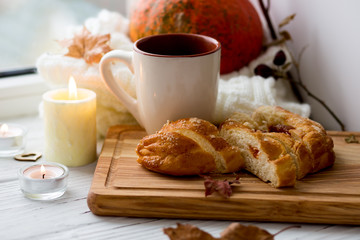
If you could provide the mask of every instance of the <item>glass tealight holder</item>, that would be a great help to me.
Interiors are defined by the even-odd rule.
[[[67,186],[67,182],[69,171],[67,167],[61,164],[57,163],[44,162],[42,163],[38,163],[28,166],[21,168],[18,173],[19,177],[19,181],[21,190],[25,196],[30,199],[37,200],[48,200],[55,199],[61,197],[65,193]]]
[[[20,125],[16,124],[10,124],[12,123],[7,124],[3,123],[5,124],[0,124],[0,157],[8,157],[17,155],[23,153],[25,148],[26,142],[27,129],[24,127]]]

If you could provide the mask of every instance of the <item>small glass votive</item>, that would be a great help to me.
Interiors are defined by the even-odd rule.
[[[0,124],[0,157],[5,157],[14,156],[23,152],[25,148],[26,143],[26,139],[27,129],[24,127],[20,125],[16,124],[10,124],[2,123],[4,124]]]
[[[49,200],[57,198],[61,196],[65,193],[67,186],[67,180],[69,172],[68,168],[62,164],[56,163],[45,162],[35,164],[21,168],[18,173],[19,177],[20,186],[21,190],[27,198],[35,200]]]

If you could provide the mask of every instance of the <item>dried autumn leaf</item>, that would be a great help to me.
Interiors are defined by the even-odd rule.
[[[59,44],[64,47],[68,48],[68,53],[64,55],[76,58],[82,58],[89,64],[95,63],[99,63],[103,55],[108,52],[112,50],[108,44],[110,38],[110,34],[100,35],[93,35],[84,27],[81,33],[75,35],[73,39],[66,39],[59,41]]]
[[[240,184],[238,175],[235,180],[229,181],[227,179],[223,180],[215,180],[213,179],[209,176],[203,176],[204,180],[205,192],[205,196],[211,195],[212,193],[217,192],[217,193],[225,198],[229,198],[232,194],[232,192],[231,185],[235,183]]]
[[[228,226],[221,234],[220,238],[216,238],[204,231],[200,229],[195,226],[188,224],[183,224],[177,223],[177,228],[166,228],[162,231],[172,240],[225,240],[249,240],[247,239],[256,240],[274,240],[274,237],[280,233],[294,227],[301,227],[299,226],[292,226],[285,228],[274,234],[271,234],[267,231],[256,226],[250,225],[246,226],[239,223],[233,223]]]
[[[278,28],[280,28],[288,24],[295,18],[296,14],[293,14],[289,16],[284,19],[280,22],[278,26],[280,27]]]
[[[285,30],[286,31],[282,31],[278,33],[287,41],[288,40],[292,40],[292,38],[289,32]]]
[[[255,226],[251,225],[246,226],[238,223],[232,223],[221,233],[221,237],[220,240],[248,240],[250,235],[252,240],[274,240],[274,236],[265,230]]]
[[[359,140],[356,139],[355,135],[352,134],[350,135],[349,136],[345,138],[346,143],[359,143]]]
[[[200,240],[198,239],[205,240],[216,240],[216,239],[206,232],[201,230],[195,226],[188,224],[183,224],[177,223],[177,228],[166,228],[163,230],[166,235],[171,239],[169,240]]]

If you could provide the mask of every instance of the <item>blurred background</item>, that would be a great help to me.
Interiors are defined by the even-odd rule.
[[[360,54],[360,16],[359,12],[360,8],[360,1],[354,0],[344,0],[340,1],[336,0],[294,0],[290,1],[286,0],[276,0],[271,2],[271,12],[274,22],[278,23],[287,16],[296,12],[296,18],[287,28],[294,40],[288,44],[295,56],[298,56],[303,47],[307,47],[301,60],[300,67],[303,82],[313,93],[327,104],[345,124],[347,131],[360,131],[360,118],[359,97],[360,83],[359,66],[360,62],[359,58]],[[311,117],[320,122],[328,129],[333,129],[340,130],[339,126],[326,110],[317,102],[303,93],[305,101],[310,103],[312,111]]]
[[[308,46],[301,60],[300,67],[303,82],[313,93],[326,102],[345,124],[348,130],[355,131],[360,131],[360,113],[358,105],[358,94],[360,88],[359,65],[360,49],[359,45],[360,33],[360,1],[354,0],[345,0],[341,1],[335,0],[272,0],[270,11],[275,27],[282,19],[296,12],[296,18],[286,28],[293,37],[293,41],[288,44],[296,57],[304,46]],[[50,1],[32,0],[0,0],[0,70],[31,66],[35,65],[36,58],[44,52],[52,50],[58,46],[55,40],[63,39],[66,34],[67,26],[82,24],[86,18],[93,17],[102,9],[119,12],[125,16],[129,15],[136,0],[54,0]],[[322,123],[327,129],[340,130],[339,126],[335,121],[320,104],[303,94],[305,101],[311,104],[312,110],[311,118]],[[258,9],[258,0],[251,1]]]
[[[101,9],[106,9],[118,12],[124,15],[126,14],[126,0],[117,1],[113,0],[53,0],[49,1],[33,0],[0,0],[0,70],[25,66],[34,66],[37,57],[41,55],[43,52],[50,51],[58,47],[56,40],[63,39],[69,25],[81,25],[85,19],[96,16]]]

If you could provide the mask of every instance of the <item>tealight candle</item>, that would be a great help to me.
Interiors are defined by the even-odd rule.
[[[70,78],[68,89],[58,89],[47,92],[43,95],[44,111],[45,146],[44,155],[48,161],[61,163],[71,167],[86,165],[96,160],[96,93],[87,89],[77,89],[74,79]]]
[[[54,163],[39,163],[35,164],[21,168],[18,173],[19,177],[20,187],[25,196],[28,198],[36,200],[48,200],[57,198],[61,196],[65,193],[67,186],[67,179],[69,172],[68,168],[62,164]]]
[[[64,172],[64,169],[59,167],[50,165],[46,165],[46,167],[42,164],[39,168],[39,165],[35,165],[26,169],[23,173],[26,176],[33,179],[49,179],[61,176]]]
[[[0,157],[14,156],[23,152],[25,148],[26,142],[26,138],[27,130],[23,127],[19,125],[15,124],[10,124],[2,123],[4,124],[0,124]]]

